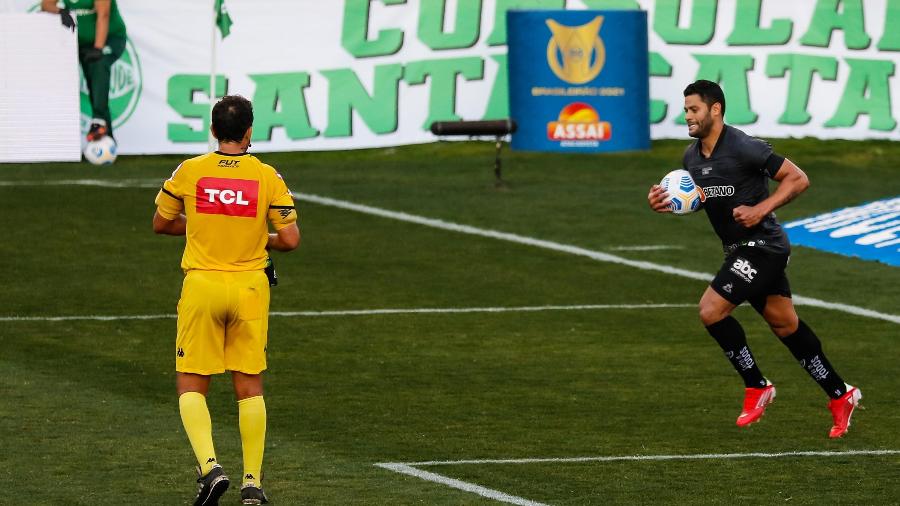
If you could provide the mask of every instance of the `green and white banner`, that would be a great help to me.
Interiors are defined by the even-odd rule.
[[[754,135],[770,137],[879,138],[899,140],[900,91],[895,74],[900,48],[900,0],[241,0],[118,0],[130,41],[127,54],[114,69],[111,95],[120,153],[188,153],[205,151],[207,144],[212,37],[216,36],[216,95],[239,93],[253,100],[255,111],[253,151],[348,149],[430,142],[436,139],[427,129],[432,121],[496,119],[508,116],[505,13],[512,9],[580,9],[639,8],[648,11],[650,60],[651,133],[653,138],[687,138],[682,112],[684,86],[699,77],[721,82],[727,96],[727,121]],[[214,4],[232,20],[223,39],[217,27]],[[16,8],[26,11],[35,3],[15,0]]]

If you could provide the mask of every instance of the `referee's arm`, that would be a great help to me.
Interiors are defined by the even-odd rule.
[[[292,223],[282,228],[278,229],[276,233],[268,233],[267,249],[281,251],[291,251],[297,248],[300,242],[300,232],[296,223]]]
[[[167,218],[160,214],[158,208],[153,217],[153,229],[156,234],[179,236],[185,235],[186,231],[186,216],[183,214],[178,214],[172,219]]]

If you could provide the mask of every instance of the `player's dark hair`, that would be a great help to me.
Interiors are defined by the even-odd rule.
[[[706,80],[697,80],[686,87],[684,91],[684,96],[695,95],[699,95],[700,98],[710,109],[714,103],[720,103],[722,115],[724,116],[726,106],[724,93],[720,86],[714,82]]]
[[[216,138],[220,141],[241,142],[246,132],[253,125],[253,114],[252,105],[249,100],[239,95],[228,95],[221,98],[212,109],[212,125]]]

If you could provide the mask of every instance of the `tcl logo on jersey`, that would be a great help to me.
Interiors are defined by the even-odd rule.
[[[259,181],[251,180],[206,177],[198,180],[196,195],[196,212],[206,214],[218,214],[230,216],[251,217],[257,217],[257,208],[259,188]]]
[[[757,271],[751,264],[749,261],[739,257],[732,266],[731,271],[748,281],[752,281]]]

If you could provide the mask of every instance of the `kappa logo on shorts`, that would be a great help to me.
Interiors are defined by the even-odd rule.
[[[732,283],[729,283],[722,286],[723,291],[730,294],[731,292],[732,294],[733,287]]]
[[[259,189],[259,181],[238,179],[205,177],[198,180],[196,187],[196,212],[204,214],[216,214],[241,217],[256,217]]]
[[[732,266],[730,270],[749,283],[753,281],[754,277],[757,273],[757,269],[753,268],[752,264],[744,258],[738,257]]]
[[[182,348],[178,347],[180,348],[177,349],[176,356],[180,358],[185,356],[185,354]]]

